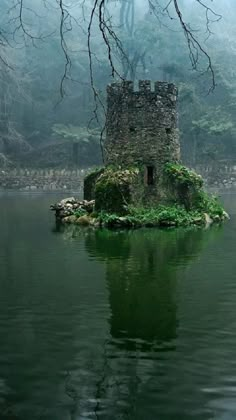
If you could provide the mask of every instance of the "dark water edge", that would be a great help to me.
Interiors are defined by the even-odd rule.
[[[63,194],[20,194],[0,194],[0,402],[0,420],[13,419],[27,420],[36,419],[54,420],[81,419],[164,419],[236,419],[236,413],[236,284],[235,280],[236,266],[235,250],[236,240],[236,195],[227,194],[223,198],[232,220],[221,227],[216,226],[208,230],[194,229],[167,230],[145,229],[134,231],[83,230],[73,227],[61,230],[55,229],[53,216],[48,209],[51,203],[63,198]]]

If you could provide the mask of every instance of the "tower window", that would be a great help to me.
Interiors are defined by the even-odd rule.
[[[133,133],[134,132],[136,132],[136,128],[132,126],[130,126],[129,129],[129,131]]]
[[[166,133],[169,134],[171,133],[171,128],[166,128]]]
[[[147,166],[147,185],[153,185],[154,183],[154,166]]]

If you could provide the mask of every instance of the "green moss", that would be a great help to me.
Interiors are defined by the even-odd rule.
[[[140,169],[136,168],[122,169],[119,167],[107,167],[94,172],[87,177],[90,183],[93,178],[94,186],[95,209],[94,220],[101,226],[130,228],[144,226],[151,227],[157,226],[170,227],[200,225],[204,225],[213,222],[219,222],[224,220],[227,216],[217,198],[206,193],[203,189],[203,182],[202,177],[191,170],[182,165],[174,163],[166,163],[164,170],[164,177],[167,181],[167,189],[170,199],[166,200],[168,205],[160,204],[151,208],[142,208],[137,206],[131,205],[131,194],[130,190],[135,184],[137,178],[139,180]],[[75,214],[78,218],[84,214]],[[136,184],[140,187],[140,181]]]
[[[75,216],[78,218],[87,214],[86,210],[81,208],[82,209],[75,210],[74,215]]]
[[[130,185],[135,176],[138,174],[138,170],[133,168],[124,170],[119,169],[112,167],[107,167],[97,180],[95,187],[95,207],[96,211],[104,211],[108,213],[114,213],[121,215],[127,213],[127,206],[129,205],[131,197],[130,196]]]
[[[202,177],[193,171],[186,167],[180,164],[176,163],[167,163],[165,167],[165,172],[169,178],[174,183],[176,187],[182,187],[189,188],[197,190],[201,189],[203,186],[203,181]]]
[[[189,213],[183,208],[179,207],[175,207],[159,206],[158,208],[148,209],[135,209],[129,214],[123,217],[121,217],[115,214],[108,214],[103,212],[99,214],[98,218],[101,224],[107,227],[139,227],[143,226],[150,227],[164,226],[166,227],[183,226],[187,226],[191,224],[203,224],[203,217],[196,212]]]
[[[193,171],[184,166],[180,164],[174,163],[166,163],[164,170],[164,175],[166,176],[167,182],[170,192],[170,196],[174,197],[174,201],[178,202],[179,204],[184,205],[187,210],[193,209],[193,204],[195,200],[196,195],[202,190],[203,185],[203,181],[202,177]]]
[[[220,202],[219,201],[218,197],[209,194],[204,191],[199,191],[195,196],[195,198],[193,204],[193,208],[197,209],[199,212],[203,212],[208,214],[213,220],[217,220],[220,218],[224,217],[225,213],[224,209]]]
[[[154,208],[148,209],[144,208],[142,209],[138,208],[134,208],[130,209],[130,213],[137,218],[142,225],[149,226],[186,226],[192,224],[200,224],[204,222],[202,214],[196,210],[189,212],[182,206],[177,205],[169,206],[160,205]]]
[[[97,218],[102,225],[108,227],[139,227],[143,226],[150,227],[173,227],[197,225],[206,225],[206,217],[205,215],[209,209],[208,215],[213,219],[211,220],[220,222],[226,217],[222,206],[218,203],[215,207],[209,199],[209,207],[205,208],[206,207],[192,209],[191,211],[187,211],[184,206],[175,205],[173,206],[167,206],[161,205],[155,208],[141,208],[129,207],[129,211],[125,216],[121,217],[115,213],[109,214],[105,212],[102,212],[98,214]]]

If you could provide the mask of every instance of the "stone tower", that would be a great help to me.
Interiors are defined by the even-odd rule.
[[[126,82],[110,84],[107,88],[107,116],[105,150],[105,154],[106,164],[118,164],[125,167],[134,164],[153,164],[158,169],[160,165],[167,161],[174,161],[179,159],[179,136],[177,126],[177,112],[176,108],[177,88],[172,84],[168,84],[164,82],[156,82],[152,91],[150,81],[139,81],[139,90],[135,92],[133,82],[125,81]]]
[[[124,170],[135,168],[138,175],[129,185],[129,202],[139,205],[152,206],[170,200],[170,194],[164,175],[164,167],[167,162],[178,162],[180,158],[180,152],[177,111],[176,107],[177,101],[177,89],[175,85],[162,82],[157,82],[153,84],[149,81],[139,81],[138,89],[134,90],[134,84],[130,81],[108,85],[107,90],[107,104],[106,137],[104,144],[105,165]],[[85,198],[94,198],[96,180],[99,176],[99,172],[86,178],[84,186]]]
[[[105,162],[106,165],[118,165],[125,169],[131,167],[138,166],[141,173],[140,183],[144,185],[143,196],[141,200],[145,203],[145,196],[148,195],[148,200],[153,202],[157,199],[163,198],[164,193],[162,183],[163,168],[166,162],[175,162],[180,160],[180,152],[177,111],[176,107],[177,101],[177,89],[175,85],[162,82],[156,82],[153,86],[149,80],[139,81],[138,90],[135,90],[133,82],[127,81],[112,84],[107,87],[107,109],[106,138],[104,146]]]

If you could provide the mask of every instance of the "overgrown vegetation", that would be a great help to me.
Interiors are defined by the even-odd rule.
[[[186,210],[185,207],[178,205],[167,206],[161,205],[155,208],[141,208],[129,207],[129,212],[125,216],[121,217],[116,214],[112,213],[101,212],[96,216],[101,225],[112,228],[113,227],[128,227],[132,228],[141,227],[174,227],[195,225],[200,226],[207,224],[210,219],[213,222],[221,222],[226,218],[226,214],[220,203],[213,197],[206,197],[203,201],[199,202],[199,206],[189,211]],[[206,207],[203,206],[205,202]]]
[[[176,188],[180,188],[179,187],[188,189],[197,190],[203,187],[203,180],[201,176],[194,171],[178,163],[167,163],[165,167],[165,171],[172,183]]]
[[[170,193],[174,197],[174,201],[178,202],[180,204],[185,206],[186,210],[190,211],[190,210],[196,208],[197,198],[202,189],[203,185],[203,180],[201,176],[197,174],[193,171],[186,167],[178,163],[167,163],[165,166],[164,172],[167,178],[167,181],[169,185]]]
[[[142,226],[149,227],[166,226],[164,227],[183,226],[187,226],[191,224],[202,224],[204,221],[202,215],[194,211],[190,213],[186,211],[184,207],[178,206],[165,206],[161,205],[156,208],[129,208],[129,212],[126,216],[122,217],[115,214],[109,214],[102,212],[98,215],[98,220],[104,225],[108,227],[114,227],[118,226],[127,227],[140,227]]]
[[[141,188],[142,178],[139,178],[140,173],[138,168],[130,168],[125,170],[120,168],[108,167],[93,173],[88,176],[89,184],[91,175],[93,181],[96,179],[94,191],[95,203],[95,210],[92,216],[92,224],[98,226],[105,226],[111,228],[123,227],[124,228],[135,228],[143,226],[148,227],[169,227],[188,226],[195,225],[200,226],[222,221],[228,217],[217,198],[207,193],[203,190],[203,178],[193,171],[180,164],[174,163],[167,163],[164,168],[164,178],[167,177],[169,197],[166,197],[167,204],[160,203],[155,207],[141,207],[136,203],[132,202],[132,194],[129,193],[133,187]]]
[[[195,198],[195,201],[193,206],[200,212],[204,212],[208,214],[212,219],[214,221],[218,221],[223,217],[224,217],[225,213],[224,209],[222,205],[219,201],[218,197],[208,194],[204,191],[199,191]]]
[[[210,218],[214,221],[218,221],[223,218],[225,212],[217,197],[209,194],[203,190],[203,178],[194,171],[189,169],[182,165],[177,163],[167,163],[165,167],[165,172],[171,184],[173,192],[176,193],[175,197],[177,201],[183,205],[191,217],[192,212],[196,213],[200,216],[201,215],[208,214]]]
[[[96,183],[95,190],[95,209],[98,211],[105,211],[109,213],[115,212],[118,214],[123,214],[127,212],[127,207],[130,203],[130,186],[133,181],[140,171],[136,168],[122,169],[119,168],[107,167],[98,179]]]
[[[86,215],[87,214],[86,210],[81,208],[82,209],[79,209],[74,212],[74,216],[77,216],[75,217],[79,218]]]

